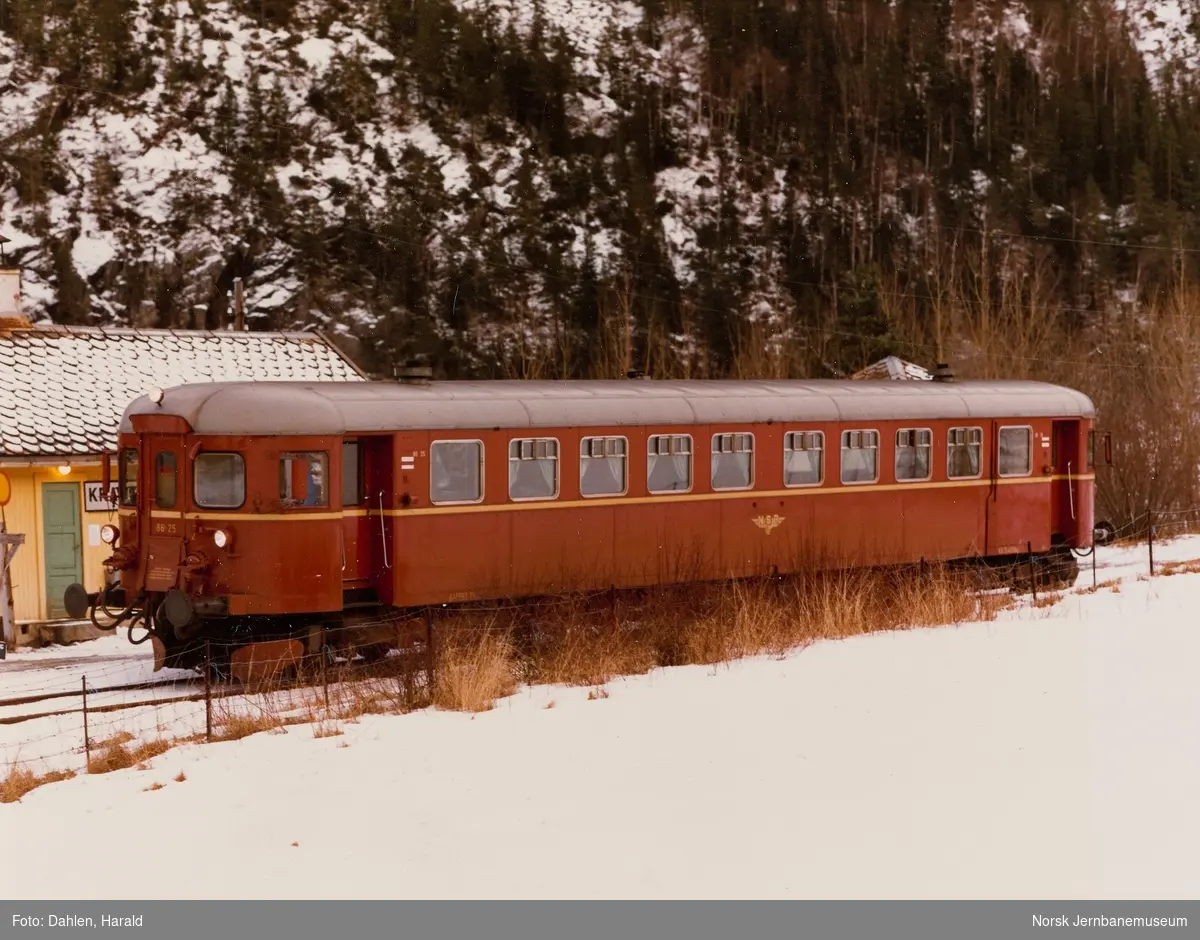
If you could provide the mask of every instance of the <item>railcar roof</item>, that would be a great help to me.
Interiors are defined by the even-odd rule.
[[[562,381],[526,380],[446,381],[420,385],[395,382],[245,382],[189,384],[166,389],[163,402],[156,407],[144,394],[128,405],[121,431],[130,432],[132,414],[178,414],[198,433],[240,435],[337,435],[345,433],[411,429],[415,430],[660,425],[819,421],[1063,417],[1095,417],[1094,405],[1086,395],[1069,388],[1033,381],[896,382],[835,380],[793,381],[670,381],[629,379]]]

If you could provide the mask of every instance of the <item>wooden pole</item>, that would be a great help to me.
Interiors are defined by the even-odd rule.
[[[206,717],[206,739],[210,744],[212,741],[212,709],[211,686],[212,667],[211,648],[211,640],[205,639],[205,695]]]
[[[1031,541],[1027,543],[1029,554],[1028,558],[1029,562],[1030,581],[1034,606],[1037,607],[1037,588]]]
[[[1148,538],[1149,558],[1149,574],[1153,577],[1154,570],[1153,553],[1154,531],[1154,527],[1152,511],[1148,509],[1148,514],[1149,534]]]
[[[90,743],[88,726],[87,705],[87,693],[86,676],[81,677],[82,685],[82,695],[83,703],[82,707],[84,736],[85,742],[85,755],[87,770],[90,774]]]
[[[24,534],[12,535],[8,534],[4,520],[0,516],[0,623],[3,629],[3,639],[9,649],[15,649],[17,642],[15,613],[10,579],[8,573],[9,566],[18,549],[25,541]]]

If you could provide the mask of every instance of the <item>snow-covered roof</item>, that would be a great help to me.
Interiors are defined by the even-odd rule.
[[[346,356],[319,334],[301,333],[51,327],[0,330],[0,458],[87,456],[116,448],[119,423],[128,404],[152,388],[191,383],[243,381],[363,382],[366,378]]]
[[[931,381],[934,377],[929,371],[918,365],[902,360],[895,356],[889,356],[853,374],[852,379],[918,380]]]

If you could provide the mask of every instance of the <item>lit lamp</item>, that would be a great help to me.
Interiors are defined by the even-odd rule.
[[[71,472],[71,467],[68,465],[62,465],[57,468],[57,472],[62,476],[68,476]]]

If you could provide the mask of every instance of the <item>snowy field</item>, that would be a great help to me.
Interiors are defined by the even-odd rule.
[[[530,687],[478,716],[428,710],[401,716],[367,716],[326,738],[303,724],[226,743],[182,746],[153,759],[148,770],[130,769],[46,785],[0,808],[0,881],[11,898],[932,898],[1200,897],[1200,792],[1199,573],[1147,578],[1146,545],[1098,554],[1098,581],[1121,580],[1092,594],[1090,564],[1061,602],[1037,609],[1025,602],[991,622],[829,641],[781,659],[763,657],[716,668],[684,667],[611,682],[607,698],[589,699],[588,688]],[[0,667],[0,698],[48,682],[68,687],[101,665],[122,682],[148,676],[147,651],[113,639],[62,650],[18,652]],[[1200,537],[1155,546],[1155,563],[1200,558]],[[0,745],[9,760],[39,728],[0,724]],[[63,752],[78,744],[78,726],[63,725]]]

